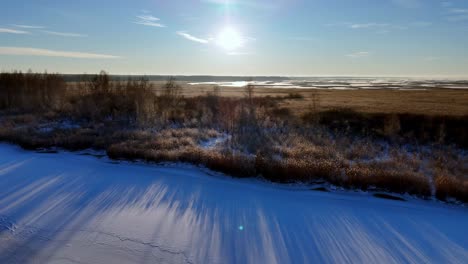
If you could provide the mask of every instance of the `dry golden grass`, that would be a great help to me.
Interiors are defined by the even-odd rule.
[[[444,175],[436,175],[435,181],[436,197],[441,200],[446,200],[449,198],[454,198],[460,200],[458,201],[463,201],[468,202],[468,180]]]
[[[255,92],[256,96],[286,97],[291,93],[301,94],[305,99],[292,99],[286,100],[280,103],[280,107],[285,107],[291,109],[293,114],[300,115],[312,108],[315,102],[317,112],[321,111],[339,108],[348,108],[358,112],[373,113],[406,113],[432,115],[452,115],[457,116],[468,115],[468,91],[460,89],[433,89],[425,91],[417,90],[413,91],[403,90],[405,91],[387,89],[351,90],[300,89],[288,89],[257,87]],[[183,95],[190,97],[203,95],[213,90],[213,86],[207,85],[194,85],[183,84]],[[233,87],[222,87],[220,90],[220,96],[231,97],[244,97],[244,89]]]
[[[292,113],[299,116],[313,108],[317,111],[324,111],[339,108],[344,108],[351,109],[358,112],[371,113],[407,113],[414,114],[459,116],[468,115],[468,92],[463,89],[444,89],[414,90],[372,89],[350,90],[303,89],[255,87],[255,96],[262,97],[281,97],[286,98],[291,94],[299,95],[304,98],[291,98],[281,101],[279,107],[282,108],[290,109]],[[185,82],[180,82],[182,89],[182,94],[187,97],[205,96],[208,93],[213,91],[214,85],[190,85]],[[245,92],[243,88],[235,87],[221,87],[219,95],[225,97],[241,98],[245,96]],[[154,86],[153,91],[156,93],[161,93],[164,82],[151,82]],[[77,83],[68,83],[69,88],[73,91],[76,91]]]

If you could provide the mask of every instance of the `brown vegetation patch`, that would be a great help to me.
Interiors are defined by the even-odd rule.
[[[414,105],[409,105],[404,109],[387,109],[391,104],[400,105],[396,100],[403,93],[392,91],[346,91],[268,90],[249,86],[244,90],[237,88],[236,93],[232,90],[216,88],[186,96],[187,90],[172,78],[163,84],[157,85],[146,80],[111,81],[105,71],[98,75],[83,77],[82,83],[66,84],[59,75],[10,73],[0,73],[0,140],[16,143],[27,149],[50,149],[55,147],[73,150],[94,149],[105,150],[112,159],[139,160],[154,162],[186,162],[196,164],[237,177],[251,177],[260,176],[271,181],[283,183],[323,181],[350,189],[375,189],[401,194],[405,193],[429,198],[433,189],[438,199],[468,202],[468,159],[462,150],[468,148],[468,111],[459,104],[467,95],[456,94],[461,98],[453,98],[453,112],[429,114],[411,110]],[[215,148],[204,149],[200,143],[229,134],[229,137]],[[436,90],[433,95],[441,101],[430,105],[435,107],[457,93],[447,91],[447,99],[442,91]],[[402,101],[410,102],[419,92],[406,92]],[[376,111],[362,110],[363,96]],[[347,101],[338,108],[337,102]]]

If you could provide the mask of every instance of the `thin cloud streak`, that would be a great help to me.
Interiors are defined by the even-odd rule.
[[[155,17],[151,15],[140,15],[136,17],[140,19],[140,20],[147,21],[159,21],[160,19]]]
[[[423,21],[419,22],[411,23],[407,25],[399,25],[387,23],[378,23],[374,22],[360,23],[340,22],[342,23],[329,23],[323,25],[330,27],[343,27],[348,28],[354,30],[373,30],[379,34],[383,34],[388,33],[395,30],[406,30],[412,27],[426,27],[432,25],[432,23]]]
[[[366,57],[370,56],[371,53],[366,51],[359,51],[361,52],[350,53],[352,54],[348,54],[345,56],[352,58],[359,58]]]
[[[154,27],[158,27],[163,28],[167,26],[163,24],[162,24],[149,21],[136,21],[138,22],[133,22],[136,24],[148,26]]]
[[[0,33],[4,33],[17,34],[29,34],[31,33],[26,31],[20,30],[18,30],[6,28],[0,28]]]
[[[428,27],[432,25],[432,22],[422,21],[416,21],[418,22],[414,22],[410,24],[411,26],[418,27]]]
[[[158,22],[160,19],[146,13],[145,14],[136,16],[136,17],[138,20],[132,23],[136,24],[154,27],[164,28],[167,26],[163,24]]]
[[[18,28],[31,29],[43,29],[46,27],[41,26],[29,25],[13,24],[11,25]]]
[[[459,14],[468,14],[468,9],[454,8],[450,9],[451,14],[452,13]]]
[[[204,39],[196,37],[187,33],[183,31],[177,31],[179,32],[175,32],[180,36],[181,36],[186,39],[192,41],[200,43],[205,44],[209,43],[209,40]]]
[[[388,27],[389,25],[390,24],[376,23],[366,23],[364,24],[353,24],[349,25],[350,28],[355,29],[367,28],[384,27]]]
[[[443,2],[443,5],[446,9],[447,14],[448,12],[447,20],[451,22],[460,22],[468,20],[468,9],[460,8],[453,7],[453,4],[449,2]]]
[[[72,58],[85,59],[117,59],[121,57],[115,56],[111,55],[90,53],[81,52],[61,51],[52,50],[46,49],[42,49],[26,47],[4,47],[0,46],[0,55],[4,55],[27,56],[33,56],[56,57]]]
[[[460,15],[456,16],[451,16],[447,18],[448,21],[453,22],[459,22],[468,20],[468,15]]]
[[[50,31],[43,30],[42,32],[46,34],[59,36],[66,37],[87,37],[87,35],[75,33],[62,32]]]

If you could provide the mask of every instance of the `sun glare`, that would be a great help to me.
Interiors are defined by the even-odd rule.
[[[242,47],[243,43],[243,39],[239,32],[233,28],[229,27],[225,27],[219,34],[216,39],[216,41],[217,45],[228,51],[232,51]]]

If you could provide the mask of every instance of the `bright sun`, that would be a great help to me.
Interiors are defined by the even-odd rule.
[[[234,29],[230,27],[225,27],[219,34],[216,39],[216,44],[228,51],[232,51],[237,49],[241,47],[244,43],[243,39],[239,32]]]

